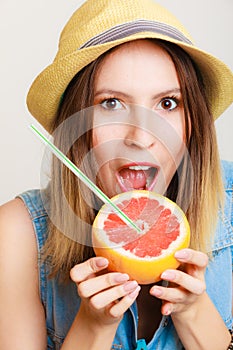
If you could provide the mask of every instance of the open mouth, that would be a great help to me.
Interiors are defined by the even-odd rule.
[[[119,169],[116,174],[117,180],[122,191],[124,192],[132,190],[153,190],[153,189],[155,185],[159,168],[160,167],[149,165],[145,165],[145,163],[143,164],[139,164],[127,165]]]

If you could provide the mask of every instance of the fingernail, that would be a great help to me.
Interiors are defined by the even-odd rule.
[[[183,259],[185,260],[189,258],[190,256],[189,252],[186,250],[179,250],[181,251],[177,251],[174,256],[176,257],[174,258]]]
[[[138,283],[135,281],[128,281],[130,282],[126,282],[124,285],[124,290],[126,291],[130,291],[134,289],[138,286]]]
[[[170,315],[172,312],[172,307],[170,306],[168,306],[164,312],[163,314],[166,316]]]
[[[141,288],[138,284],[138,287],[132,292],[128,294],[129,297],[133,299],[136,297],[141,289]]]
[[[116,274],[114,277],[114,281],[117,283],[125,282],[130,279],[129,278],[128,274]]]
[[[96,258],[95,264],[96,262],[96,266],[101,268],[107,266],[108,264],[108,260],[104,258],[98,258],[97,260]]]
[[[161,278],[167,280],[171,281],[175,279],[175,272],[171,271],[166,271],[162,273]]]

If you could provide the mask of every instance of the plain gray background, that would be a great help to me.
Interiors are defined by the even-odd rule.
[[[38,125],[29,114],[25,102],[27,92],[31,83],[40,71],[53,60],[57,47],[60,32],[70,16],[78,6],[84,2],[79,0],[42,0],[38,1],[28,0],[0,0],[0,29],[1,61],[0,68],[1,86],[0,150],[1,176],[0,204],[12,198],[23,190],[40,187],[40,172],[43,155],[44,147],[29,130],[28,126],[31,122]],[[233,9],[233,0],[163,0],[158,2],[166,7],[180,19],[189,31],[199,46],[217,56],[233,69],[233,49],[232,45],[233,23],[232,17]],[[221,158],[233,161],[233,106],[231,106],[216,123],[217,132]]]

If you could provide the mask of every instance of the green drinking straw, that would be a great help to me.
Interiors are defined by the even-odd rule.
[[[106,204],[109,204],[117,213],[117,214],[126,224],[139,232],[141,232],[141,230],[124,212],[119,209],[117,205],[112,202],[87,176],[68,158],[51,142],[32,124],[30,127],[36,136],[38,136],[41,141],[47,145],[55,156],[66,166],[92,191]]]

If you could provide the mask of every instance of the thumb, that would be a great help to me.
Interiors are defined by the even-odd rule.
[[[89,259],[86,261],[77,265],[76,265],[71,269],[70,274],[71,279],[76,283],[82,282],[83,281],[89,278],[94,276],[95,274],[96,273],[104,269],[108,266],[108,261],[106,258],[100,257],[96,257]]]

